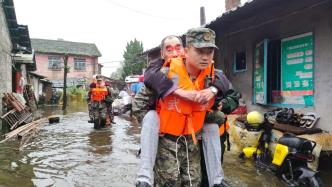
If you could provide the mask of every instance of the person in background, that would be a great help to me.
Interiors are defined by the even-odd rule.
[[[91,120],[93,124],[94,114],[93,110],[97,107],[102,109],[101,113],[103,117],[104,115],[106,119],[106,124],[109,125],[110,123],[114,123],[113,118],[113,116],[111,110],[112,110],[111,106],[113,101],[114,101],[115,97],[109,84],[106,84],[101,75],[100,76],[99,74],[95,76],[96,82],[92,82],[90,85],[90,90],[88,95],[90,95],[88,97],[90,101],[90,109],[89,113],[90,117],[90,122]]]
[[[144,75],[141,75],[138,80],[138,82],[132,83],[130,87],[131,91],[136,95],[140,90],[144,84]]]
[[[119,93],[118,94],[118,90],[112,88],[111,83],[109,81],[105,81],[105,85],[108,91],[108,95],[105,98],[106,105],[107,109],[108,117],[109,115],[110,119],[107,119],[110,123],[115,124],[114,119],[114,115],[112,111],[112,104]]]
[[[93,74],[92,81],[89,86],[89,89],[87,98],[88,108],[89,118],[88,122],[91,123],[93,123],[93,115],[91,101],[91,90],[96,87],[96,82],[97,84],[96,76],[98,75],[94,75]]]
[[[141,75],[139,78],[139,83],[138,81],[137,89],[135,94],[137,94],[141,89],[144,84],[144,75]]]

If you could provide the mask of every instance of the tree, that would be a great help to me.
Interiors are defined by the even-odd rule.
[[[123,70],[122,66],[118,68],[117,68],[115,72],[113,72],[110,76],[111,79],[119,80],[122,79]]]
[[[124,59],[122,69],[122,78],[124,79],[126,76],[131,75],[141,75],[143,72],[143,68],[147,67],[146,66],[145,59],[139,56],[143,51],[143,43],[135,39],[133,41],[131,40],[128,44],[127,42],[125,53],[124,51],[123,57]]]

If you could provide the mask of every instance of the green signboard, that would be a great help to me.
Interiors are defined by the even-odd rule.
[[[264,41],[256,45],[255,52],[254,72],[254,99],[255,103],[262,104],[266,104],[267,102],[266,89],[266,73],[267,53],[267,40],[264,40]]]
[[[304,34],[288,38],[281,40],[281,93],[280,93],[283,98],[283,103],[288,104],[303,104],[309,106],[313,105],[313,92],[314,84],[313,86],[314,63],[314,58],[313,37],[311,32]]]

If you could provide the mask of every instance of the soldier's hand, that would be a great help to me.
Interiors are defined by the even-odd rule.
[[[206,104],[207,103],[215,96],[209,88],[199,91],[195,98],[195,102],[202,104]]]
[[[173,92],[173,93],[178,96],[185,100],[190,101],[194,101],[197,95],[198,91],[194,90],[186,90],[178,89]]]

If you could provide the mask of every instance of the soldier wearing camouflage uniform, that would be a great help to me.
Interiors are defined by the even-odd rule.
[[[90,120],[88,121],[94,123],[94,119],[98,119],[100,116],[102,119],[106,119],[107,126],[110,123],[116,124],[113,120],[114,117],[113,117],[111,105],[115,98],[115,94],[114,91],[107,82],[104,81],[101,75],[96,75],[95,80],[96,78],[96,82],[91,83],[90,86],[89,94],[88,99],[89,103],[88,108],[89,106],[89,114]],[[107,91],[107,94],[103,100],[99,102],[90,101],[91,99],[91,91],[97,87],[106,87]]]
[[[160,73],[158,72],[164,61],[159,60],[150,65],[145,73],[151,72],[150,76],[146,76],[146,84],[155,90],[144,87],[140,93],[136,95],[133,105],[133,112],[141,121],[143,118],[141,139],[142,149],[142,154],[144,151],[144,145],[147,143],[151,147],[157,144],[158,140],[153,140],[154,139],[158,138],[156,131],[158,132],[159,122],[155,119],[157,115],[155,112],[150,110],[158,97],[163,97],[177,89],[169,79],[164,75],[166,72]],[[238,103],[239,94],[233,90],[227,78],[223,74],[215,78],[219,78],[211,85],[219,89],[215,109],[215,111],[207,114],[205,123],[215,123],[219,124],[224,121],[223,115],[216,110],[218,106],[220,107],[219,103],[223,103],[222,111],[230,112],[236,108]],[[219,131],[209,127],[214,125],[205,125],[203,131],[203,143],[205,138],[205,143],[203,147],[205,146],[204,153],[207,152],[207,156],[210,156],[208,162],[213,165],[217,165],[217,168],[207,167],[209,174],[216,176],[217,182],[210,182],[210,186],[219,184],[223,176],[220,162],[210,162],[220,154],[220,144],[219,148],[211,141],[212,137],[210,137],[211,133],[216,137],[216,132],[219,133]],[[141,159],[141,167],[138,176],[138,181],[147,181],[153,177],[147,170],[152,170],[154,162],[153,152],[151,149],[146,152],[152,152],[147,156],[152,155],[149,159]],[[194,166],[199,167],[199,157],[194,153],[196,161],[190,164],[191,172],[201,171]],[[165,139],[161,139],[159,146],[159,150],[169,149],[169,142]],[[166,165],[173,163],[163,162],[163,158],[157,160],[157,165],[163,167],[169,167]],[[198,150],[196,146],[189,146],[189,152],[195,153]],[[142,141],[142,137],[146,137],[145,135],[151,138],[153,141],[149,144],[148,141]],[[185,142],[181,142],[177,145],[180,150],[177,151],[180,153],[182,148]],[[220,166],[220,172],[216,171],[212,172],[208,170],[218,170],[218,165]],[[161,176],[157,175],[156,181],[160,181]],[[150,80],[161,80],[158,82],[147,82]],[[142,171],[142,166],[147,165],[150,167],[145,167]],[[150,121],[145,119],[151,119],[151,115],[154,120]],[[149,162],[152,164],[144,164],[144,162]],[[173,173],[173,171],[165,170],[165,171]],[[169,152],[174,152],[174,150],[169,150]],[[141,179],[145,177],[145,180],[139,180]],[[165,182],[166,178],[161,181]],[[195,183],[195,180],[191,181]],[[150,185],[153,182],[149,182]],[[195,176],[194,172],[193,176]]]

